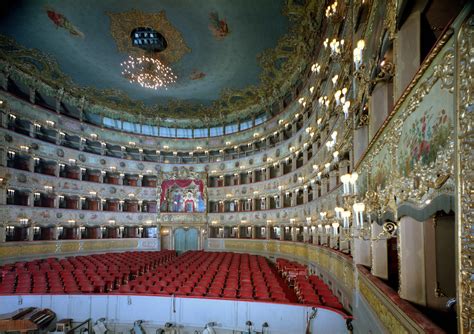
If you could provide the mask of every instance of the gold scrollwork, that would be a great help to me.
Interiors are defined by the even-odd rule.
[[[110,31],[117,45],[118,50],[129,55],[140,56],[144,54],[143,50],[132,45],[130,37],[131,31],[138,27],[149,27],[154,29],[162,34],[168,42],[168,46],[164,51],[160,52],[160,59],[169,64],[177,62],[187,53],[191,52],[191,49],[187,46],[181,33],[171,23],[167,18],[164,10],[157,13],[148,13],[135,9],[129,11],[117,13],[107,12],[107,14],[110,18]]]
[[[457,149],[456,162],[457,167],[456,182],[458,204],[456,217],[458,234],[458,250],[457,259],[459,268],[457,277],[458,283],[457,301],[459,329],[463,333],[474,333],[474,322],[472,317],[474,313],[474,282],[472,278],[474,274],[474,239],[472,233],[474,226],[473,214],[474,200],[472,193],[474,181],[472,150],[474,115],[472,108],[474,104],[474,97],[472,93],[472,78],[474,74],[474,65],[472,61],[472,51],[474,47],[474,15],[470,15],[462,26],[458,38],[457,80],[458,84],[457,117],[456,151]]]

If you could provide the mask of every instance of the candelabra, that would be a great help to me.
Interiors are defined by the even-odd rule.
[[[395,222],[385,222],[382,226],[382,232],[375,236],[372,236],[372,214],[375,213],[376,217],[380,217],[380,208],[378,194],[373,191],[368,191],[362,199],[358,194],[357,187],[358,173],[354,173],[341,176],[341,181],[343,184],[343,194],[344,208],[335,207],[335,218],[338,222],[342,222],[342,237],[341,241],[347,241],[354,238],[373,241],[389,239],[396,236],[397,226]],[[350,221],[351,213],[351,208],[353,213],[353,217],[352,226]]]

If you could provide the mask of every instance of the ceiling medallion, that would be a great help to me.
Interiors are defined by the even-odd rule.
[[[125,53],[134,57],[140,57],[145,55],[147,51],[135,44],[131,38],[131,33],[138,27],[145,27],[150,28],[161,35],[164,41],[173,41],[170,44],[166,43],[166,47],[160,53],[160,62],[167,64],[173,64],[180,60],[183,56],[192,51],[186,44],[181,34],[171,23],[167,18],[166,14],[163,10],[157,13],[147,13],[134,9],[129,11],[118,13],[106,12],[110,19],[110,26],[111,34],[115,41],[119,52]]]
[[[130,37],[133,46],[145,51],[146,55],[138,57],[129,56],[128,60],[121,63],[123,76],[128,79],[130,83],[137,83],[144,88],[154,89],[163,88],[167,89],[168,85],[176,82],[177,76],[172,72],[171,68],[167,66],[157,58],[158,54],[166,49],[168,44],[166,40],[162,34],[152,28],[146,27],[139,27],[132,30]]]

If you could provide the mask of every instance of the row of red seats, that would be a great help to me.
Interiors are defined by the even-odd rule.
[[[174,295],[282,302],[297,302],[314,305],[322,305],[342,309],[342,306],[325,283],[316,276],[307,276],[307,266],[283,259],[277,259],[276,267],[262,256],[224,252],[191,251],[177,257],[175,251],[162,251],[160,252],[130,252],[70,257],[63,259],[51,258],[11,264],[0,267],[0,294],[24,293],[131,293],[135,294],[145,293],[161,295]]]
[[[138,252],[110,253],[97,255],[70,257],[63,259],[51,258],[26,262],[19,262],[0,267],[0,294],[22,293],[98,293],[109,292],[153,269],[174,259],[177,255],[172,251],[164,251],[160,252]]]
[[[299,301],[304,304],[315,305],[322,305],[342,310],[343,306],[332,292],[328,286],[316,275],[308,275],[306,266],[293,261],[279,258],[277,261],[277,267],[281,275],[286,279],[290,286],[293,286]]]
[[[146,274],[138,279],[120,287],[118,291],[124,293],[144,293],[174,295],[184,295],[200,297],[207,297],[270,301],[281,302],[289,302],[283,287],[278,279],[278,275],[276,271],[264,257],[245,254],[194,251],[185,253],[175,261]]]
[[[282,276],[283,277],[290,283],[298,276],[307,274],[307,266],[293,261],[285,260],[287,259],[278,258],[276,261],[277,266],[278,270]]]
[[[322,305],[338,309],[343,309],[343,307],[336,296],[332,292],[328,286],[316,275],[312,275],[308,277],[300,276],[296,277],[295,286],[295,290],[299,299],[302,303],[314,305]]]

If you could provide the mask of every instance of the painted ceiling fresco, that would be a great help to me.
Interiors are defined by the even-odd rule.
[[[221,115],[249,106],[248,99],[255,103],[271,93],[270,79],[277,79],[274,70],[283,70],[296,46],[294,34],[295,13],[289,13],[287,2],[279,0],[198,1],[186,0],[95,1],[91,0],[73,1],[32,0],[26,1],[4,1],[1,7],[0,34],[0,58],[19,63],[20,57],[12,57],[11,49],[22,49],[34,57],[47,59],[48,67],[55,68],[49,74],[40,70],[36,71],[42,79],[56,80],[67,89],[72,86],[82,94],[92,95],[94,100],[98,100],[110,97],[118,107],[123,102],[122,111],[146,113],[151,110],[163,116],[160,111],[173,117],[199,117],[203,115],[202,111],[218,110]],[[168,42],[168,48],[160,55],[180,79],[166,90],[150,90],[130,82],[121,75],[120,64],[130,55],[137,55],[137,49],[131,45],[130,34],[132,28],[147,26],[161,32]],[[274,53],[275,48],[279,48],[284,53]]]

